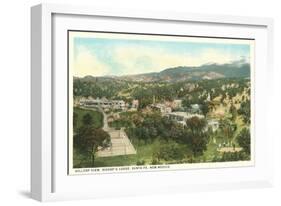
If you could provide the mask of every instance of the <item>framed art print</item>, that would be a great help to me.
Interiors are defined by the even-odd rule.
[[[159,14],[137,11],[128,12],[74,7],[48,4],[32,7],[32,197],[41,201],[115,196],[161,192],[196,191],[233,188],[268,186],[272,185],[272,142],[273,138],[268,125],[266,110],[272,104],[268,92],[272,75],[272,23],[271,19],[261,18],[193,15],[189,14]]]

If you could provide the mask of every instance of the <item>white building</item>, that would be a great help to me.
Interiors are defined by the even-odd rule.
[[[125,109],[125,102],[122,100],[114,100],[110,101],[111,103],[111,108],[116,109]]]
[[[137,109],[139,106],[139,100],[135,99],[137,100],[132,100],[132,106],[130,107]]]
[[[168,106],[164,105],[166,104],[156,103],[158,104],[154,104],[151,106],[153,110],[154,109],[155,109],[159,111],[163,114],[171,113],[172,112],[172,108]]]
[[[201,119],[204,118],[204,115],[196,114],[191,114],[184,112],[172,112],[165,115],[167,116],[167,117],[172,120],[176,121],[178,123],[183,124],[181,125],[186,126],[186,120],[191,118],[193,117],[197,117]]]
[[[182,100],[181,100],[177,99],[179,100],[174,100],[172,106],[174,108],[181,108],[182,106]]]
[[[219,121],[215,119],[211,119],[207,121],[208,127],[210,127],[212,130],[214,132],[219,129]]]
[[[110,109],[108,108],[115,109],[125,109],[125,102],[122,100],[108,100],[105,98],[100,99],[96,98],[98,99],[82,99],[80,100],[80,104],[81,106],[90,107],[100,107],[104,109]]]
[[[172,112],[165,115],[166,116],[170,119],[177,122],[178,123],[184,125],[182,126],[186,126],[186,121],[191,118],[194,117],[198,117],[200,119],[204,118],[204,115],[196,114],[192,114],[184,112]],[[219,121],[215,119],[210,119],[208,120],[207,121],[207,125],[205,129],[207,132],[208,128],[211,128],[213,132],[214,132],[219,129]]]

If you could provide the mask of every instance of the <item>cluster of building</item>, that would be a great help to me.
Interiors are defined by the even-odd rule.
[[[159,111],[163,114],[170,113],[174,110],[177,110],[182,108],[182,100],[177,100],[179,99],[171,101],[166,101],[163,103],[155,103],[155,99],[153,102],[154,103],[150,105],[150,107],[151,109]]]
[[[196,117],[200,119],[203,119],[204,117],[204,115],[195,113],[179,112],[173,112],[165,114],[165,116],[174,121],[175,121],[180,124],[184,126],[186,126],[186,121],[191,118]],[[210,129],[214,132],[219,129],[219,121],[215,119],[208,119],[207,122],[206,130],[210,128]]]
[[[181,125],[186,126],[186,121],[191,118],[194,117],[201,118],[199,119],[204,118],[204,115],[198,114],[192,114],[185,112],[173,112],[165,114],[165,116],[172,120],[176,121],[178,123],[183,124]]]
[[[187,109],[183,109],[182,100],[177,99],[172,101],[166,101],[162,103],[155,103],[155,101],[150,105],[148,107],[153,110],[159,111],[162,115],[186,127],[186,121],[193,117],[201,118],[200,119],[205,117],[202,115],[201,106],[198,104],[193,104]],[[91,108],[101,108],[105,111],[111,109],[116,109],[124,111],[136,111],[139,106],[139,100],[132,100],[130,104],[122,100],[109,100],[103,97],[104,98],[84,98],[80,99],[78,105]],[[206,125],[212,129],[212,131],[216,131],[219,127],[219,123],[216,119],[211,119],[207,121],[208,125]]]
[[[168,117],[170,119],[184,126],[186,126],[186,121],[191,118],[194,117],[200,118],[200,119],[205,117],[202,113],[201,109],[201,105],[197,104],[193,104],[189,106],[191,107],[187,109],[183,109],[182,104],[182,100],[176,100],[169,102],[167,101],[163,103],[153,103],[150,107],[155,110],[161,112],[162,116]],[[219,128],[219,124],[218,120],[214,119],[211,119],[207,120],[207,127],[212,129],[213,133],[214,132]]]
[[[137,100],[132,100],[131,104],[125,103],[125,101],[121,100],[109,100],[104,97],[102,98],[95,98],[97,99],[91,98],[83,98],[79,100],[79,104],[80,106],[89,107],[94,107],[94,108],[98,107],[104,109],[102,110],[111,109],[125,110],[130,109],[135,110],[137,109],[139,105],[139,101]]]

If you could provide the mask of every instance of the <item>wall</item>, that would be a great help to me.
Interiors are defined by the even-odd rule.
[[[1,20],[0,44],[1,98],[0,104],[1,108],[1,126],[0,157],[1,161],[0,180],[0,201],[5,203],[0,205],[13,205],[19,203],[22,205],[36,205],[38,203],[28,198],[29,182],[29,171],[30,163],[29,159],[30,139],[30,110],[29,105],[30,94],[29,90],[30,84],[30,47],[29,33],[30,27],[30,20],[29,7],[41,2],[33,0],[24,1],[20,0],[1,1]],[[276,163],[275,171],[276,177],[276,187],[271,189],[260,189],[223,192],[199,193],[158,196],[134,197],[114,199],[87,201],[79,202],[79,204],[91,205],[95,204],[110,205],[142,205],[146,204],[153,205],[173,205],[177,204],[184,205],[239,205],[237,204],[250,205],[258,204],[265,205],[277,205],[281,203],[280,198],[281,189],[280,184],[280,137],[280,131],[278,131],[280,110],[280,71],[278,68],[280,67],[279,56],[281,52],[280,46],[281,26],[281,21],[280,6],[278,6],[278,1],[268,0],[253,1],[237,0],[233,1],[217,0],[208,1],[198,0],[189,1],[171,0],[167,1],[159,0],[140,0],[136,1],[122,0],[105,0],[101,1],[89,0],[62,0],[60,1],[48,1],[51,2],[62,3],[66,2],[74,4],[97,5],[115,7],[136,8],[142,10],[171,11],[179,11],[197,13],[261,16],[273,17],[275,21],[275,46],[274,50],[275,60],[275,95],[274,100],[276,105],[272,110],[272,119],[273,129],[276,129],[276,139],[275,143]],[[76,205],[77,202],[64,202],[55,204],[68,205]]]

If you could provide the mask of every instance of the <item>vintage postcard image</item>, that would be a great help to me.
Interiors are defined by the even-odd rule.
[[[239,39],[147,34],[137,34],[85,31],[68,31],[68,144],[68,175],[83,174],[96,174],[120,172],[131,172],[206,168],[254,166],[254,87],[254,39]]]

